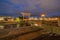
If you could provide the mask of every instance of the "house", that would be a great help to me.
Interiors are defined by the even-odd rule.
[[[0,29],[4,29],[5,27],[5,25],[12,24],[14,22],[14,18],[10,16],[0,16]]]

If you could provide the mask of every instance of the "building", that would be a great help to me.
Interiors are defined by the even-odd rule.
[[[0,29],[4,29],[5,25],[8,25],[13,23],[14,22],[14,18],[10,16],[0,16]]]
[[[47,23],[48,25],[48,22],[54,25],[59,26],[60,26],[60,17],[41,17],[39,18],[35,17],[31,17],[24,20],[27,21],[31,21],[35,23],[36,24],[41,24],[45,22],[45,25]]]

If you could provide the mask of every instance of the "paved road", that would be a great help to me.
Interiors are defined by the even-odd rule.
[[[2,38],[0,40],[31,40],[35,38],[41,36],[39,35],[50,33],[48,32],[51,32],[46,29],[41,30],[39,27],[20,27],[22,28],[11,29],[9,33],[9,34]]]
[[[12,29],[10,33],[9,31],[9,34],[0,38],[0,40],[13,40],[11,39],[16,40],[32,40],[30,39],[35,38],[41,35],[42,34],[44,33],[40,31],[43,30],[37,27],[32,28],[34,27],[26,27],[28,28],[24,27],[26,28],[14,29]]]
[[[40,36],[41,35],[48,33],[49,32],[44,32],[40,30],[41,31],[38,31],[30,33],[17,37],[16,40],[31,40],[35,38]]]

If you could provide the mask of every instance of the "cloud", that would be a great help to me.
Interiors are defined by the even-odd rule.
[[[59,4],[58,2],[60,1],[54,0],[41,0],[41,5],[40,5],[43,9],[51,11],[52,9],[52,11],[60,9]]]
[[[30,0],[10,0],[11,2],[17,5],[24,6],[24,10],[31,10],[36,8],[35,3],[34,1]]]
[[[29,11],[32,11],[33,13],[35,13],[35,14],[38,12],[39,13],[39,12],[47,11],[48,10],[48,11],[56,11],[56,10],[60,10],[60,0],[7,0],[3,2],[3,4],[1,4],[1,2],[0,2],[1,5],[0,6],[2,7],[0,8],[0,12],[1,10],[4,11],[5,13],[7,12],[7,13],[20,13],[21,11],[29,12]],[[6,9],[6,10],[5,10]],[[8,11],[8,12],[7,11]]]
[[[11,15],[16,13],[17,12],[18,13],[14,7],[8,3],[4,2],[5,3],[1,2],[0,5],[0,16],[1,14],[6,15]]]
[[[26,10],[30,10],[38,8],[36,6],[36,5],[40,7],[45,10],[55,10],[60,9],[60,4],[59,6],[60,1],[58,0],[11,0],[12,2],[16,4],[20,4],[25,5],[26,9]]]

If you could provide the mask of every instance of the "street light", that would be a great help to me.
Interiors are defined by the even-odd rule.
[[[46,15],[45,13],[41,13],[41,17],[43,21],[42,21],[43,23],[45,19],[44,19]]]
[[[47,14],[43,13],[42,12],[41,17],[45,17],[46,15]]]

